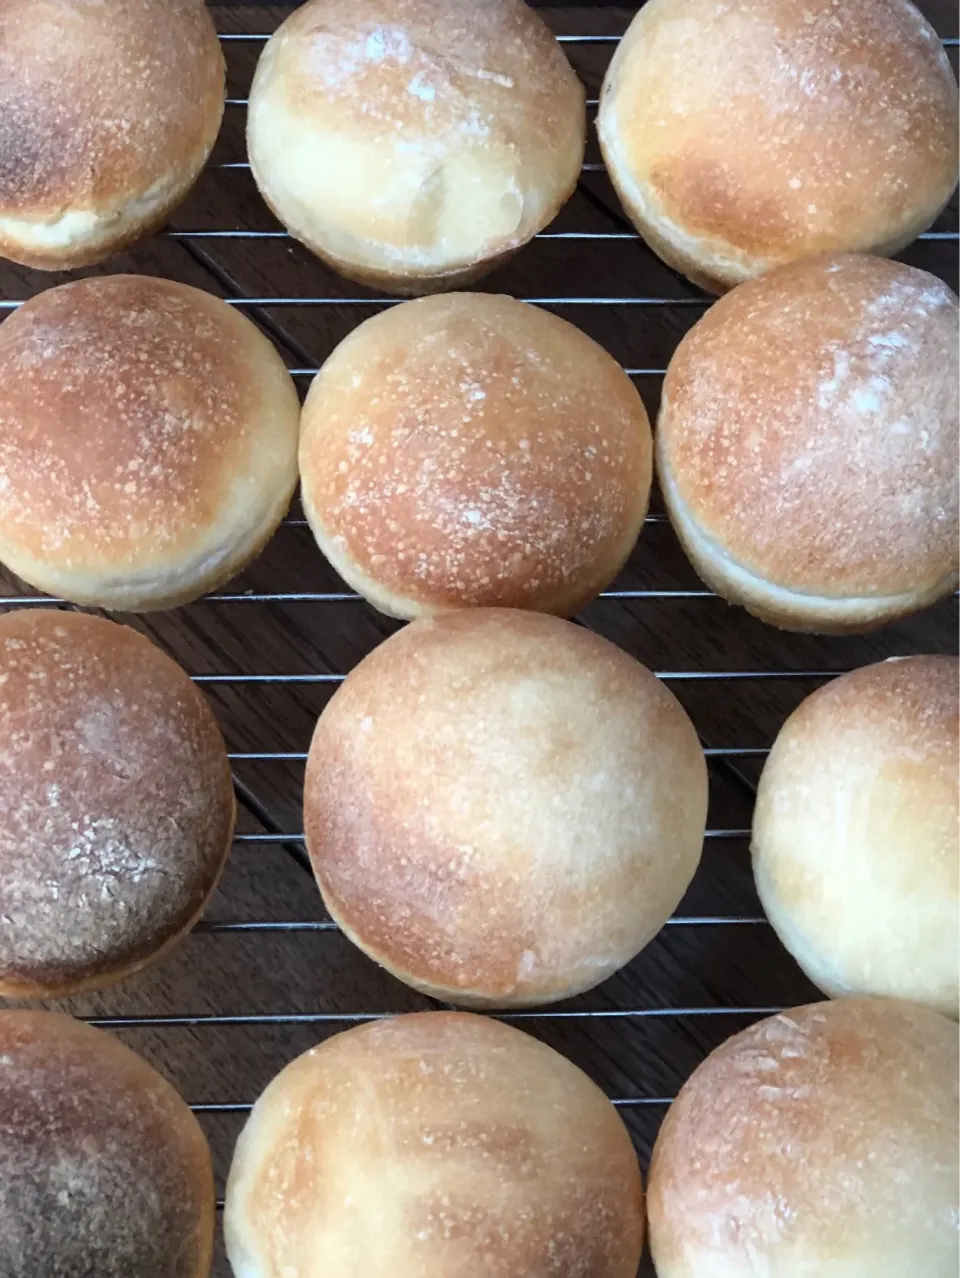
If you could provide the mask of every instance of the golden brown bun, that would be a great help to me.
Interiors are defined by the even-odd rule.
[[[266,45],[251,88],[247,143],[254,176],[267,203],[292,234],[347,277],[398,293],[432,292],[469,283],[533,237],[554,217],[573,191],[580,172],[586,133],[584,90],[545,23],[520,0],[309,0],[285,21]]]
[[[203,0],[5,0],[0,7],[0,255],[40,269],[59,270],[95,263],[160,226],[193,185],[216,140],[223,111],[225,71],[220,44]]]
[[[893,255],[929,226],[949,199],[957,179],[957,85],[936,32],[907,0],[738,0],[648,0],[635,18],[611,62],[603,88],[597,127],[607,167],[627,213],[650,245],[667,263],[716,293],[781,264],[820,253],[853,250]]]
[[[318,721],[307,764],[304,815],[307,846],[327,908],[349,937],[385,968],[419,990],[469,1006],[521,1006],[554,1001],[593,987],[629,961],[658,931],[682,897],[698,863],[706,819],[707,779],[704,758],[694,728],[673,695],[644,667],[602,637],[558,619],[531,612],[484,609],[452,612],[414,623],[385,642],[351,672]]]
[[[176,663],[134,630],[96,617],[46,608],[8,613],[0,619],[0,939],[0,996],[58,997],[111,983],[153,961],[194,924],[216,884],[231,845],[235,808],[229,764],[222,736],[203,696]]]
[[[802,1007],[760,1022],[715,1050],[686,1083],[667,1115],[655,1146],[647,1197],[651,1245],[658,1278],[905,1278],[956,1278],[959,1259],[957,1225],[957,1037],[955,1025],[931,1011],[888,999],[844,999]]]
[[[304,409],[300,453],[304,508],[321,549],[345,580],[388,615],[409,618],[465,606],[518,607],[571,615],[614,579],[636,542],[646,512],[652,472],[652,442],[648,418],[639,394],[618,364],[594,342],[558,316],[507,297],[468,293],[418,300],[392,308],[366,321],[337,348],[311,386]]]
[[[635,1278],[642,1243],[644,1218],[640,1172],[628,1135],[612,1104],[582,1072],[548,1046],[497,1021],[467,1014],[434,1012],[369,1023],[334,1036],[288,1065],[264,1091],[240,1137],[228,1183],[224,1225],[229,1257],[237,1278],[352,1278],[356,1275],[429,1278]]]
[[[147,611],[178,606],[227,581],[260,551],[283,517],[296,484],[299,405],[293,383],[274,347],[251,322],[218,298],[178,283],[138,275],[84,279],[39,294],[0,326],[0,560],[34,587],[77,603],[120,610]]]
[[[789,718],[777,738],[760,780],[753,829],[753,860],[759,895],[776,932],[810,978],[828,994],[870,994],[907,999],[956,1018],[960,1012],[960,785],[958,781],[958,660],[950,656],[921,656],[887,661],[854,671],[815,691]]]
[[[203,1133],[185,1102],[148,1063],[110,1035],[57,1013],[0,1010],[0,1272],[7,1278],[208,1278],[212,1257],[215,1203],[210,1151]]]
[[[957,301],[946,285],[925,272],[874,257],[846,255],[798,262],[742,286],[716,304],[683,339],[667,371],[657,432],[659,479],[675,530],[698,572],[723,598],[784,629],[842,633],[865,631],[910,613],[951,592],[957,584],[958,505]]]

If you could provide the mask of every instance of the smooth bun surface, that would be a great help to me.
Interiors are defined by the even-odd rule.
[[[603,87],[597,126],[608,170],[629,215],[652,248],[670,265],[718,293],[780,264],[824,252],[861,251],[893,255],[929,226],[947,202],[957,181],[957,85],[938,36],[909,0],[742,0],[730,5],[708,0],[649,0],[637,14],[611,63]]]
[[[903,998],[955,1017],[960,1013],[960,838],[958,764],[958,660],[949,656],[917,656],[874,664],[838,678],[809,696],[782,727],[760,780],[753,829],[753,860],[759,895],[775,930],[809,977],[828,994],[869,994]]]
[[[0,617],[0,953],[0,996],[57,997],[106,984],[136,971],[161,953],[195,922],[218,880],[233,833],[234,801],[230,770],[222,735],[201,693],[174,661],[131,628],[82,614],[36,608]]]
[[[0,1010],[0,1273],[9,1278],[208,1278],[212,1258],[215,1203],[210,1151],[196,1119],[174,1089],[144,1060],[108,1034],[60,1014]]]
[[[695,1071],[668,1113],[655,1145],[647,1196],[651,1245],[658,1278],[905,1278],[955,1278],[960,1258],[957,1229],[957,1026],[931,1011],[888,999],[844,999],[799,1008],[763,1021],[725,1042]]]
[[[322,550],[344,579],[386,614],[408,618],[466,606],[505,606],[572,615],[610,582],[624,564],[642,527],[651,483],[653,439],[641,397],[619,365],[593,341],[558,316],[504,296],[456,294],[410,302],[383,312],[360,326],[335,350],[312,385],[304,409],[300,454],[304,508]]]
[[[0,254],[29,266],[59,271],[96,262],[162,225],[170,212],[186,195],[206,161],[219,131],[224,103],[225,66],[218,39],[204,0],[5,0],[0,8]]]
[[[228,1184],[224,1225],[229,1257],[237,1278],[349,1278],[362,1273],[408,1278],[582,1278],[635,1278],[643,1236],[642,1186],[635,1153],[615,1108],[585,1074],[552,1049],[502,1022],[465,1014],[436,1012],[370,1023],[336,1035],[284,1068],[261,1096],[239,1140]]]
[[[254,175],[266,202],[294,236],[348,277],[396,292],[430,292],[468,282],[527,242],[552,219],[573,191],[580,172],[586,135],[584,90],[547,26],[522,0],[309,0],[282,24],[264,49],[251,89],[247,143]]]
[[[706,818],[707,770],[695,730],[674,696],[644,667],[600,636],[552,617],[530,612],[485,609],[454,612],[410,624],[361,661],[330,701],[316,727],[305,776],[306,842],[326,905],[347,936],[397,977],[418,989],[467,1006],[522,1006],[558,1000],[593,987],[629,961],[654,936],[679,902],[698,864]]]
[[[178,283],[138,275],[84,279],[42,293],[17,310],[0,327],[0,560],[31,585],[79,604],[140,612],[178,606],[225,582],[259,552],[285,514],[297,480],[298,398],[279,354],[254,325],[220,299]]]
[[[925,272],[878,258],[852,255],[798,262],[742,286],[713,306],[681,342],[667,372],[657,433],[658,474],[674,527],[699,574],[725,599],[782,628],[827,632],[864,631],[915,611],[951,592],[957,583],[958,356],[957,301],[946,285]]]

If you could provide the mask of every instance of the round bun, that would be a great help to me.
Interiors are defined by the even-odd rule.
[[[946,285],[924,272],[879,258],[842,256],[798,262],[742,286],[711,308],[682,341],[667,371],[657,434],[659,479],[675,530],[701,578],[730,602],[781,628],[835,633],[866,631],[918,610],[952,591],[957,583],[958,508],[957,301]]]
[[[664,1121],[654,1150],[647,1200],[652,1251],[658,1278],[855,1278],[901,1278],[912,1273],[928,1278],[955,1278],[958,1268],[957,1038],[955,1025],[931,1011],[888,999],[845,999],[803,1007],[758,1023],[715,1050],[686,1083]]]
[[[545,311],[507,297],[456,293],[402,304],[367,320],[336,349],[312,384],[304,409],[300,454],[303,506],[322,550],[345,580],[384,613],[405,619],[466,606],[504,606],[571,615],[603,589],[624,565],[642,526],[652,480],[652,438],[645,408],[629,377],[608,354],[571,324]]]
[[[960,1013],[960,904],[958,744],[958,660],[947,655],[888,660],[847,674],[816,691],[789,718],[779,734],[760,780],[753,829],[753,860],[758,890],[766,912],[782,941],[814,983],[828,994],[867,994],[903,998],[955,1017]]]
[[[292,235],[347,277],[397,293],[431,292],[470,282],[523,245],[549,223],[574,190],[580,172],[586,135],[584,90],[547,26],[522,0],[309,0],[284,22],[266,45],[251,88],[247,145],[254,176],[266,202]]]
[[[149,1064],[110,1035],[57,1013],[0,1010],[0,1274],[13,1278],[208,1278],[212,1257],[215,1210],[214,1185],[209,1148],[196,1119],[179,1095]]]
[[[142,968],[175,942],[198,918],[219,877],[231,843],[235,809],[230,770],[222,736],[202,695],[175,662],[135,631],[100,618],[48,609],[8,612],[0,622],[0,996],[59,997],[108,984]]]
[[[225,67],[218,39],[204,0],[111,0],[105,4],[82,0],[3,0],[0,13],[0,255],[29,266],[56,271],[94,263],[160,227],[192,187],[217,138],[224,106]]]
[[[423,992],[467,1006],[524,1006],[562,999],[593,987],[632,959],[657,932],[681,899],[698,864],[707,808],[706,764],[695,730],[674,696],[644,667],[599,635],[543,614],[504,610],[466,610],[412,623],[356,666],[325,709],[313,736],[305,782],[305,829],[308,849],[326,905],[348,937],[395,976]]]
[[[607,167],[624,207],[644,238],[663,260],[709,290],[720,292],[780,264],[821,253],[854,250],[893,255],[932,223],[952,193],[957,177],[957,85],[937,34],[909,0],[742,0],[730,5],[711,0],[648,0],[635,18],[611,62],[602,91],[597,127]]]
[[[0,327],[0,561],[34,587],[78,604],[142,612],[178,606],[225,582],[258,553],[283,518],[296,485],[299,406],[294,385],[275,349],[253,324],[220,299],[176,282],[137,276],[89,278],[50,290],[27,302]]]
[[[411,1278],[451,1278],[455,1276],[635,1278],[645,1226],[640,1171],[627,1131],[609,1100],[580,1070],[549,1047],[505,1024],[469,1014],[434,1012],[369,1023],[336,1035],[287,1066],[261,1095],[239,1140],[227,1187],[224,1227],[229,1257],[237,1278],[348,1278],[361,1274]]]

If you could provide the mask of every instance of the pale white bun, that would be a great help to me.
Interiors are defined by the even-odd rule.
[[[725,599],[784,629],[833,633],[866,631],[918,610],[951,592],[957,585],[958,507],[958,335],[956,298],[943,282],[924,272],[874,256],[840,255],[794,263],[741,286],[714,305],[681,342],[667,371],[657,431],[658,477],[674,528],[699,575]]]
[[[171,1085],[142,1058],[107,1033],[58,1013],[0,1010],[0,1272],[7,1278],[209,1278],[212,1260],[215,1213],[214,1183],[209,1146],[196,1118]]]
[[[555,1001],[593,987],[631,960],[651,940],[680,901],[699,862],[707,808],[707,769],[695,730],[674,696],[644,667],[602,637],[554,617],[520,610],[468,609],[414,622],[387,640],[350,673],[320,717],[310,749],[305,781],[304,818],[308,851],[327,907],[348,937],[385,968],[414,988],[466,1006],[522,1006]]]
[[[359,1274],[395,1278],[547,1278],[635,1278],[643,1237],[643,1198],[639,1168],[627,1131],[609,1100],[577,1067],[538,1040],[494,1020],[460,1013],[434,1012],[369,1023],[334,1036],[285,1067],[260,1097],[238,1142],[227,1188],[224,1224],[228,1255],[237,1278],[355,1278]]]
[[[522,0],[308,0],[279,27],[262,54],[250,94],[247,138],[251,165],[262,196],[291,233],[347,277],[398,293],[431,292],[469,282],[526,243],[554,217],[574,189],[582,163],[586,130],[583,88],[547,26]]]
[[[637,540],[647,507],[652,473],[652,435],[641,397],[621,367],[592,340],[558,316],[508,297],[463,292],[404,303],[365,321],[334,351],[311,386],[303,412],[300,455],[303,506],[320,547],[343,578],[383,612],[406,619],[464,606],[515,606],[571,616],[615,578]]]
[[[34,587],[76,603],[118,610],[145,611],[176,607],[227,581],[258,553],[283,518],[296,485],[299,405],[293,382],[275,348],[251,322],[217,297],[173,281],[137,276],[109,276],[82,280],[43,292],[12,314],[0,327],[0,561]]]
[[[958,661],[952,656],[917,656],[868,666],[836,679],[808,697],[782,727],[761,777],[753,825],[753,864],[761,902],[782,941],[814,983],[828,994],[869,994],[903,998],[957,1018],[960,1007],[960,782],[958,778]]]
[[[56,271],[94,263],[158,228],[187,194],[204,165],[218,135],[224,104],[225,63],[210,15],[202,0],[5,0],[0,8],[0,255],[32,267]]]
[[[22,609],[0,619],[0,996],[53,998],[101,987],[135,972],[161,955],[194,925],[216,885],[231,845],[236,804],[224,741],[203,695],[176,663],[140,633],[102,618],[54,609]]]
[[[735,0],[648,0],[637,14],[606,72],[597,127],[609,174],[632,221],[660,258],[705,288],[718,293],[781,264],[823,252],[856,251],[895,254],[930,225],[947,202],[957,181],[957,85],[937,33],[909,0]]]
[[[655,1146],[647,1195],[651,1249],[659,1278],[956,1278],[960,1256],[957,1227],[958,1175],[957,1033],[955,1024],[926,1009],[886,999],[843,999],[801,1007],[758,1023],[716,1049],[685,1084],[666,1117]]]

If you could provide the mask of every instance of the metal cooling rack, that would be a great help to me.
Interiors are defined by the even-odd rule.
[[[80,1018],[109,1029],[224,1026],[349,1025],[377,1019],[390,1013],[360,1011],[347,1013],[220,1015],[92,1016]],[[783,1010],[777,1006],[673,1006],[592,1010],[536,1010],[502,1014],[506,1021],[614,1021],[671,1018],[761,1017]],[[654,672],[667,683],[688,681],[825,680],[843,672],[837,669],[734,670],[662,670]],[[609,296],[577,297],[559,295],[524,298],[527,302],[554,307],[606,306],[707,308],[713,299],[694,297]],[[348,605],[360,600],[354,592],[217,592],[205,600],[216,604],[318,603]],[[399,304],[403,299],[394,297],[239,297],[223,298],[228,304],[243,307],[381,307]],[[198,922],[194,931],[213,934],[334,932],[338,926],[329,920],[273,922],[253,921]],[[193,676],[199,685],[285,684],[289,685],[340,684],[343,674],[282,674],[239,672]],[[169,230],[164,234],[177,241],[228,240],[288,240],[285,230]],[[673,916],[666,925],[671,928],[752,927],[767,925],[764,916]],[[621,600],[663,600],[717,598],[710,590],[613,590],[604,591],[599,598]],[[301,831],[236,834],[236,844],[282,845],[303,855]],[[540,240],[595,241],[633,241],[641,238],[634,232],[544,232],[535,237]],[[305,762],[306,751],[246,751],[230,753],[232,762]],[[710,760],[759,759],[767,754],[770,747],[729,745],[704,750]],[[251,1101],[194,1103],[190,1106],[197,1114],[244,1114],[251,1109]],[[672,1096],[613,1097],[613,1104],[623,1109],[667,1107]],[[556,39],[563,45],[616,45],[619,35],[559,35]],[[0,607],[64,603],[47,597],[0,595]],[[705,831],[709,842],[749,838],[749,829],[715,828]],[[221,33],[222,44],[264,43],[270,35]],[[919,236],[921,240],[958,242],[957,231],[933,231]],[[626,368],[630,376],[663,376],[665,368]],[[296,379],[310,379],[318,370],[314,367],[295,367],[290,370]],[[212,164],[219,169],[250,169],[246,161]],[[0,312],[22,306],[22,300],[0,300]],[[228,108],[245,109],[247,98],[229,98]],[[603,171],[602,163],[586,163],[584,172]],[[650,515],[645,523],[665,523],[666,515]],[[285,519],[286,526],[306,526],[305,519]],[[946,47],[958,47],[956,38],[942,40]]]

